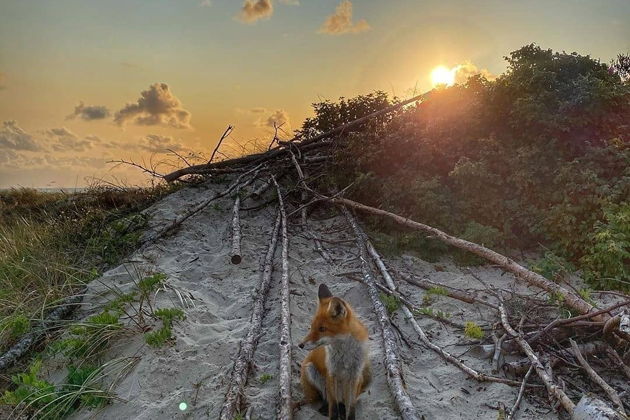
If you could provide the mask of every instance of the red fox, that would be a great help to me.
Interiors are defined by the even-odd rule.
[[[339,297],[334,297],[326,285],[321,284],[318,291],[319,305],[308,334],[298,347],[311,350],[301,365],[301,381],[305,397],[303,402],[308,404],[322,401],[321,413],[335,420],[354,420],[357,398],[371,383],[371,371],[367,345],[368,333],[367,329],[357,317],[349,304]]]

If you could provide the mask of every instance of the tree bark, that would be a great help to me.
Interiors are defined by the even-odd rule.
[[[279,204],[279,209],[281,216],[282,260],[281,291],[281,321],[279,349],[280,353],[279,395],[280,399],[277,412],[277,418],[283,420],[291,420],[293,411],[292,408],[291,385],[291,367],[292,363],[291,350],[291,328],[289,274],[288,251],[289,242],[287,228],[287,218],[281,190],[272,174],[271,178],[276,188]]]
[[[364,284],[366,287],[377,318],[384,349],[384,363],[386,368],[388,384],[402,418],[405,420],[418,420],[418,417],[405,388],[402,376],[400,361],[398,354],[398,348],[388,314],[381,301],[379,295],[368,259],[366,248],[366,241],[354,218],[346,208],[342,207],[343,212],[355,233],[357,245],[359,249]]]
[[[226,393],[224,403],[220,415],[220,420],[233,420],[235,416],[242,408],[244,404],[243,397],[243,393],[260,334],[261,327],[264,313],[264,307],[270,286],[273,268],[273,259],[277,243],[278,234],[280,229],[281,221],[281,214],[279,209],[278,209],[275,223],[265,257],[259,282],[256,289],[253,294],[254,300],[250,322],[250,326],[247,334],[241,342],[239,351],[234,363],[230,382]]]
[[[232,238],[231,261],[232,264],[238,264],[242,261],[241,250],[241,232],[239,212],[240,208],[240,187],[237,187],[235,200],[233,208],[232,229]]]

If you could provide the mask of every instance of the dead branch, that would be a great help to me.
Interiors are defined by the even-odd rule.
[[[593,306],[574,293],[536,273],[528,270],[511,259],[485,247],[447,234],[435,228],[412,220],[387,211],[364,205],[354,201],[342,198],[330,198],[333,203],[345,205],[370,213],[389,217],[398,223],[427,233],[455,247],[469,251],[496,264],[532,285],[542,289],[551,294],[563,297],[563,302],[568,306],[583,314],[588,314],[593,310]],[[597,317],[603,317],[603,313]],[[604,317],[603,321],[609,317]]]
[[[515,337],[519,345],[525,353],[526,353],[538,375],[545,385],[549,394],[557,399],[570,416],[571,416],[576,405],[568,397],[563,390],[554,383],[550,373],[545,368],[536,354],[528,343],[523,339],[522,335],[516,332],[509,323],[508,316],[502,301],[499,306],[499,311],[503,327],[509,335]]]
[[[590,319],[602,314],[609,314],[615,309],[621,307],[630,305],[630,299],[613,305],[607,308],[602,309],[597,311],[574,317],[564,319],[560,318],[554,321],[549,324],[533,337],[527,341],[532,344],[539,340],[546,333],[554,328],[562,325],[571,324],[577,321],[586,319]],[[614,318],[609,318],[610,320]]]
[[[507,415],[506,420],[513,420],[515,417],[527,384],[528,379],[532,372],[533,372],[534,368],[533,364],[531,364],[526,374],[523,379],[517,398],[514,404]]]
[[[77,309],[81,302],[85,293],[86,289],[85,286],[78,294],[67,297],[56,306],[45,318],[38,327],[33,329],[27,333],[14,345],[0,357],[0,372],[13,365],[16,361],[27,353],[33,345],[35,345],[49,329],[53,328],[59,321],[70,316],[73,311]]]
[[[232,229],[232,238],[231,261],[232,264],[238,264],[242,261],[241,250],[241,230],[239,213],[240,207],[240,187],[237,187],[236,190],[235,199],[233,208]]]
[[[242,174],[224,191],[216,194],[198,204],[188,211],[154,233],[147,236],[141,240],[141,245],[144,245],[150,242],[152,242],[164,236],[179,226],[188,219],[202,210],[213,201],[229,194],[240,185],[243,187],[252,183],[256,178],[263,164],[261,164]],[[254,174],[250,179],[241,185],[242,179],[253,172]]]
[[[233,420],[237,412],[241,409],[244,404],[244,395],[243,394],[249,371],[260,335],[260,331],[264,314],[264,307],[270,286],[273,267],[273,260],[277,243],[278,234],[280,229],[281,221],[281,212],[278,208],[276,219],[267,250],[262,268],[260,279],[255,291],[253,292],[254,300],[250,321],[250,326],[246,336],[241,342],[238,354],[234,363],[230,381],[226,392],[225,399],[220,415],[220,420]]]
[[[551,355],[546,355],[541,357],[541,360],[553,368],[573,355],[572,349],[567,348],[556,351]],[[521,374],[526,371],[530,363],[528,357],[523,359],[507,363],[503,367],[506,372],[514,375]],[[606,348],[607,344],[601,341],[592,341],[594,342],[584,343],[578,345],[582,354],[589,355],[604,352]]]
[[[387,381],[401,416],[405,420],[419,420],[417,415],[405,388],[403,379],[397,345],[387,312],[380,299],[377,287],[368,261],[368,257],[366,249],[366,240],[363,234],[351,213],[345,207],[341,207],[343,213],[354,231],[359,252],[363,277],[363,283],[366,287],[375,313],[377,318],[383,344],[384,354],[384,362],[387,373]]]
[[[425,290],[429,290],[437,287],[441,288],[446,292],[446,296],[471,304],[478,303],[496,310],[498,306],[494,304],[461,291],[440,283],[423,279],[416,279],[404,273],[399,272],[400,277],[407,282]]]
[[[224,139],[227,138],[233,129],[233,126],[229,125],[228,126],[222,135],[213,151],[209,160],[208,159],[208,164],[211,164]]]
[[[478,372],[465,364],[445,350],[431,342],[417,322],[411,311],[413,307],[411,304],[399,295],[397,297],[401,300],[405,317],[412,325],[423,344],[435,352],[446,361],[451,363],[474,379],[480,382],[494,382],[517,386],[521,383],[505,378],[495,377]],[[368,250],[381,272],[386,283],[390,290],[385,289],[386,293],[394,294],[395,284],[380,256],[373,246],[367,240]]]
[[[625,364],[623,360],[615,350],[615,349],[610,346],[606,346],[606,352],[610,358],[624,373],[629,380],[630,378],[630,367]]]
[[[279,186],[275,178],[271,174],[271,178],[276,188],[279,204],[279,209],[281,216],[282,257],[281,296],[281,317],[280,340],[279,346],[280,354],[280,375],[279,373],[280,387],[279,393],[280,398],[277,414],[277,419],[288,420],[292,419],[291,376],[291,329],[290,306],[289,272],[288,257],[288,246],[287,219],[282,194]]]
[[[625,416],[626,414],[621,400],[617,392],[601,378],[601,376],[589,365],[587,361],[581,353],[577,343],[573,339],[569,339],[573,352],[582,367],[587,373],[590,378],[598,385],[601,387],[615,405],[615,408],[621,412]]]

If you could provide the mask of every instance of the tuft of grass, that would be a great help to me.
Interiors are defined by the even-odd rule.
[[[391,315],[401,307],[401,303],[399,299],[395,296],[391,296],[384,293],[380,293],[380,299],[381,301],[384,305],[388,313]]]
[[[424,307],[422,308],[418,308],[415,312],[416,314],[428,316],[432,317],[437,318],[447,319],[451,317],[450,313],[439,310],[435,310],[432,308]]]
[[[428,289],[423,296],[423,305],[428,306],[432,304],[441,296],[446,296],[448,292],[445,288],[437,286]]]
[[[258,379],[260,383],[264,385],[265,384],[272,379],[273,379],[273,375],[265,373],[261,375],[260,375]]]
[[[464,332],[467,337],[474,339],[481,339],[484,337],[484,333],[482,329],[479,325],[474,322],[468,320],[465,324],[465,328]]]

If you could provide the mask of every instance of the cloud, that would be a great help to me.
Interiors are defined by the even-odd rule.
[[[460,84],[464,83],[471,77],[475,75],[480,75],[484,77],[488,80],[492,80],[496,79],[496,75],[493,74],[486,69],[480,69],[475,65],[471,62],[468,61],[454,68],[455,74],[455,83]]]
[[[166,153],[169,149],[175,151],[180,151],[185,149],[183,145],[175,142],[173,138],[169,136],[164,136],[151,134],[143,137],[139,146],[139,147],[144,150],[155,153]]]
[[[289,115],[286,111],[282,109],[278,109],[266,118],[260,118],[255,121],[254,124],[257,127],[268,127],[272,128],[277,127],[282,127],[282,131],[289,132],[291,128]]]
[[[149,87],[149,89],[141,92],[141,95],[137,102],[128,104],[115,114],[114,119],[115,123],[121,126],[130,120],[139,125],[163,125],[181,129],[186,128],[191,128],[190,121],[191,117],[191,113],[182,107],[181,101],[173,95],[166,83],[155,83]]]
[[[269,19],[273,13],[273,5],[271,0],[245,0],[240,12],[237,16],[237,19],[245,23],[254,23],[261,19]]]
[[[19,150],[36,151],[41,150],[41,146],[33,137],[17,125],[17,122],[13,120],[3,121],[3,126],[0,130],[0,149],[6,149]]]
[[[267,109],[263,107],[254,107],[249,110],[249,112],[257,114],[262,113],[268,112],[267,111]]]
[[[59,151],[63,152],[66,151],[81,152],[93,148],[93,138],[87,138],[81,139],[75,134],[63,126],[62,128],[54,128],[44,131],[45,135],[53,141],[52,147],[55,151]]]
[[[72,114],[71,114],[66,117],[67,120],[72,119],[78,117],[86,121],[97,120],[106,118],[111,114],[107,107],[98,105],[91,105],[85,106],[82,100],[75,108]]]
[[[367,31],[371,29],[371,27],[365,19],[361,19],[354,23],[352,22],[353,6],[350,0],[344,0],[337,7],[334,14],[328,16],[320,28],[318,32],[324,34],[334,35],[353,34]]]

